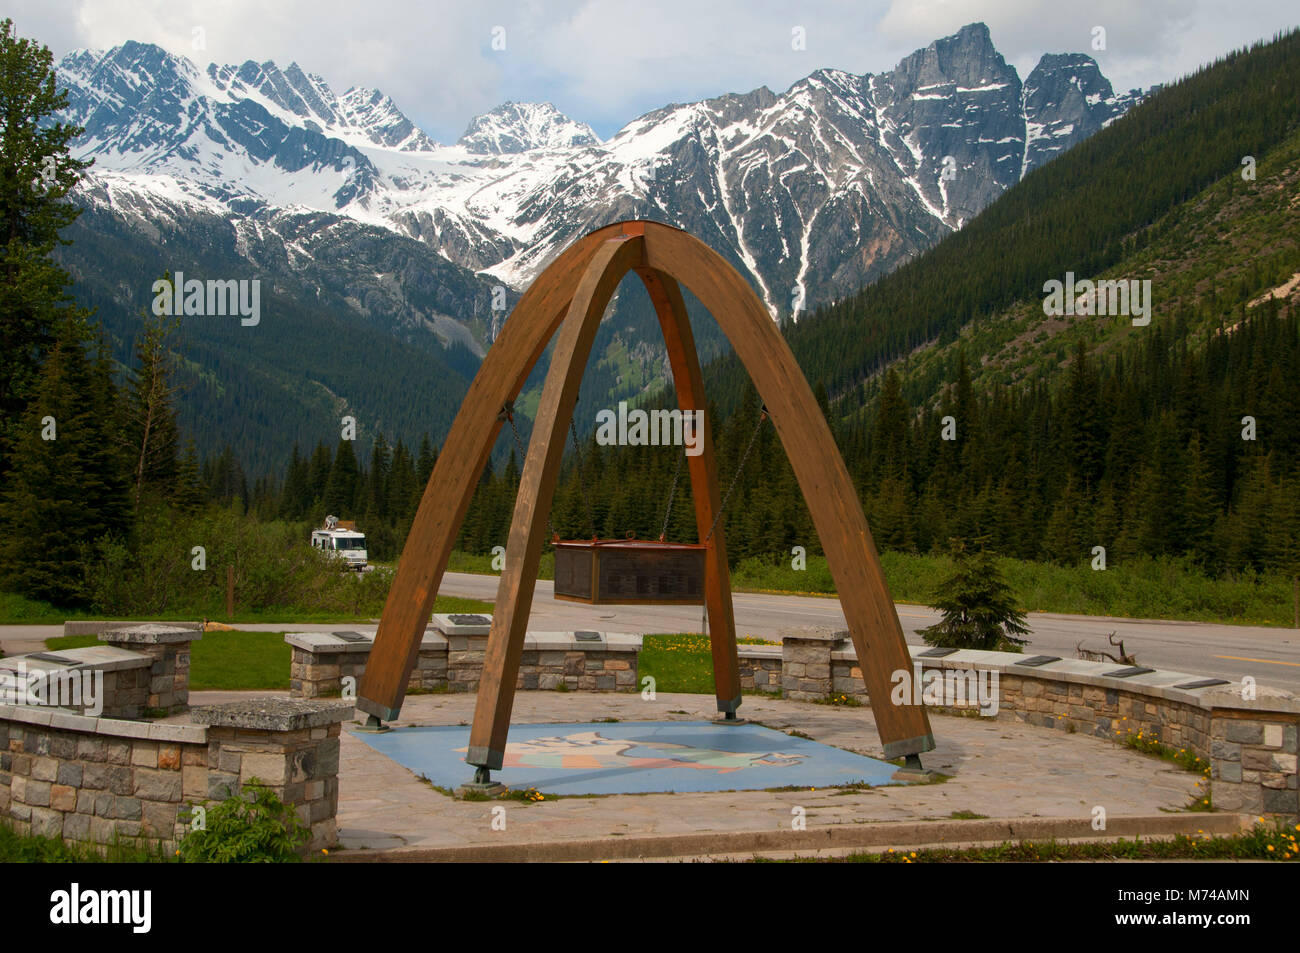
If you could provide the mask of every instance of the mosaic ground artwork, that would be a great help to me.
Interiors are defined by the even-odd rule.
[[[618,723],[531,724],[511,726],[502,770],[494,772],[492,778],[514,789],[531,788],[559,794],[595,794],[753,790],[790,786],[824,787],[854,783],[890,785],[895,765],[756,725],[722,726],[709,722],[624,722]],[[464,762],[470,730],[467,726],[429,727],[411,726],[380,734],[358,733],[357,738],[436,785],[453,788],[469,780],[474,770]]]

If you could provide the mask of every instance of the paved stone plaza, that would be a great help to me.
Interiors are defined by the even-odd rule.
[[[506,830],[492,830],[492,803],[461,801],[440,792],[345,729],[342,740],[338,823],[341,848],[391,850],[514,845],[671,835],[790,831],[793,808],[804,808],[808,830],[837,825],[948,820],[956,813],[998,818],[1078,820],[1086,826],[1096,805],[1104,807],[1113,827],[1120,818],[1161,816],[1183,811],[1198,791],[1198,776],[1102,739],[1039,728],[1009,720],[933,715],[933,727],[939,748],[924,757],[926,767],[952,777],[944,783],[847,791],[842,789],[573,797],[528,804],[505,800]],[[636,695],[525,692],[516,697],[513,723],[583,722],[617,717],[620,721],[698,721],[715,716],[712,696],[660,693],[653,702]],[[817,741],[878,758],[882,756],[869,709],[746,696],[740,715],[779,730],[796,730]],[[474,694],[435,694],[407,697],[399,725],[465,725],[473,718]],[[1198,814],[1177,819],[1191,829],[1226,826],[1230,816]]]

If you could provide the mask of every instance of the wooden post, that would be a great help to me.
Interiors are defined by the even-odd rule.
[[[702,453],[687,458],[695,508],[698,542],[710,544],[706,555],[705,592],[717,709],[729,717],[734,717],[742,698],[732,598],[724,535],[720,520],[712,538],[708,538],[721,504],[711,425],[707,422],[698,437],[702,442]],[[656,310],[668,353],[679,407],[684,413],[696,409],[707,415],[702,374],[686,307],[678,283],[671,276],[648,269],[637,269]]]
[[[235,570],[233,564],[228,564],[227,571],[226,610],[228,621],[233,621],[234,601],[234,590]]]
[[[502,424],[500,414],[505,404],[514,400],[568,310],[575,286],[598,247],[608,238],[623,232],[621,223],[592,232],[567,248],[533,283],[519,300],[480,366],[440,451],[408,535],[377,631],[374,646],[358,691],[357,708],[378,719],[391,720],[397,718],[451,550]]]
[[[1293,618],[1294,628],[1300,629],[1300,574],[1293,575]]]

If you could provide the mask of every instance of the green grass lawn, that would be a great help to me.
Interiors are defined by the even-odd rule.
[[[223,631],[206,631],[200,640],[191,644],[191,661],[190,690],[285,690],[289,689],[291,648],[284,640],[284,632]],[[102,644],[96,635],[57,636],[46,640],[47,649],[56,651]]]
[[[643,639],[638,665],[638,681],[648,676],[655,678],[655,691],[700,694],[713,694],[714,688],[710,647],[707,636],[699,633],[647,634]],[[743,637],[736,640],[742,644],[769,644],[764,640],[751,637]]]
[[[0,592],[0,624],[57,624],[71,620],[106,620],[142,618],[138,615],[115,616],[88,609],[64,609],[14,593]],[[375,620],[371,618],[300,610],[292,607],[275,607],[264,609],[238,612],[229,620],[223,614],[212,616],[213,620],[232,624],[243,623],[350,623]],[[491,603],[479,600],[448,596],[440,596],[434,609],[439,612],[491,612]],[[162,613],[148,613],[148,619],[158,621],[196,621],[206,617],[206,610],[178,610]]]
[[[1086,563],[1070,567],[1001,557],[997,563],[1022,609],[1028,611],[1292,627],[1294,609],[1292,579],[1279,574],[1246,574],[1211,578],[1192,565],[1172,559],[1143,557],[1127,561],[1112,561],[1107,570],[1095,571]],[[824,556],[809,554],[803,570],[792,569],[789,556],[779,559],[753,557],[741,561],[731,572],[733,590],[831,596],[837,592]],[[886,551],[880,557],[891,593],[898,602],[930,605],[942,583],[952,573],[952,560],[946,555],[926,555]],[[448,570],[495,575],[490,557],[453,552]],[[553,579],[554,553],[543,553],[538,579]]]
[[[203,638],[191,645],[190,690],[288,690],[290,678],[291,648],[284,641],[284,632],[265,632],[243,631],[235,629],[204,632]],[[482,601],[440,596],[434,608],[439,612],[491,612],[491,604]],[[54,637],[46,640],[46,647],[54,651],[102,644],[96,635]]]
[[[447,567],[447,572],[461,572],[488,575],[500,575],[500,571],[492,567],[493,556],[485,554],[481,555],[455,551],[450,556]],[[554,579],[554,550],[541,553],[537,579],[550,580]]]
[[[1175,560],[1144,557],[1128,561],[1112,561],[1106,570],[1095,571],[1087,564],[1065,566],[1000,557],[997,563],[1019,604],[1025,611],[1282,626],[1293,625],[1293,591],[1291,578],[1277,574],[1249,574],[1211,578],[1189,564]],[[740,590],[834,595],[835,587],[824,556],[808,555],[806,570],[792,570],[789,557],[781,561],[753,558],[741,561],[732,574],[733,588]],[[880,558],[891,593],[897,601],[923,605],[931,604],[937,590],[952,571],[952,561],[947,555],[924,555],[885,551]]]

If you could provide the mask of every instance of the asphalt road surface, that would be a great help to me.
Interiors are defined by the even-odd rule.
[[[1124,641],[1125,650],[1145,666],[1238,680],[1243,674],[1255,677],[1258,683],[1300,692],[1300,630],[1282,628],[1038,613],[1029,613],[1029,653],[1075,658],[1077,646],[1119,654],[1106,640],[1111,631]],[[591,629],[639,633],[701,631],[702,608],[685,606],[593,606],[554,600],[552,582],[538,580],[529,626],[535,630]],[[775,639],[782,628],[804,625],[845,627],[844,615],[837,598],[736,592],[733,596],[737,634]],[[498,577],[448,572],[439,593],[495,601]],[[896,606],[908,643],[924,644],[917,631],[937,621],[939,614],[925,606],[900,603]]]
[[[1094,650],[1118,651],[1107,644],[1107,635],[1113,631],[1141,665],[1236,680],[1250,674],[1261,684],[1300,692],[1300,631],[1285,628],[1033,613],[1028,618],[1032,632],[1027,652],[1075,658],[1077,643]],[[529,625],[535,631],[586,629],[639,633],[701,631],[702,608],[686,606],[592,606],[553,600],[552,582],[538,580]],[[734,600],[737,635],[776,639],[782,628],[807,625],[844,628],[844,616],[837,598],[736,592]],[[40,650],[45,638],[62,634],[61,625],[42,626],[0,626],[0,645],[6,653]],[[498,577],[449,572],[444,578],[439,593],[495,601]],[[898,604],[897,609],[909,644],[923,644],[917,631],[937,620],[938,614],[922,605]],[[356,628],[357,624],[306,624],[262,623],[240,625],[241,629],[272,631],[323,631]]]

